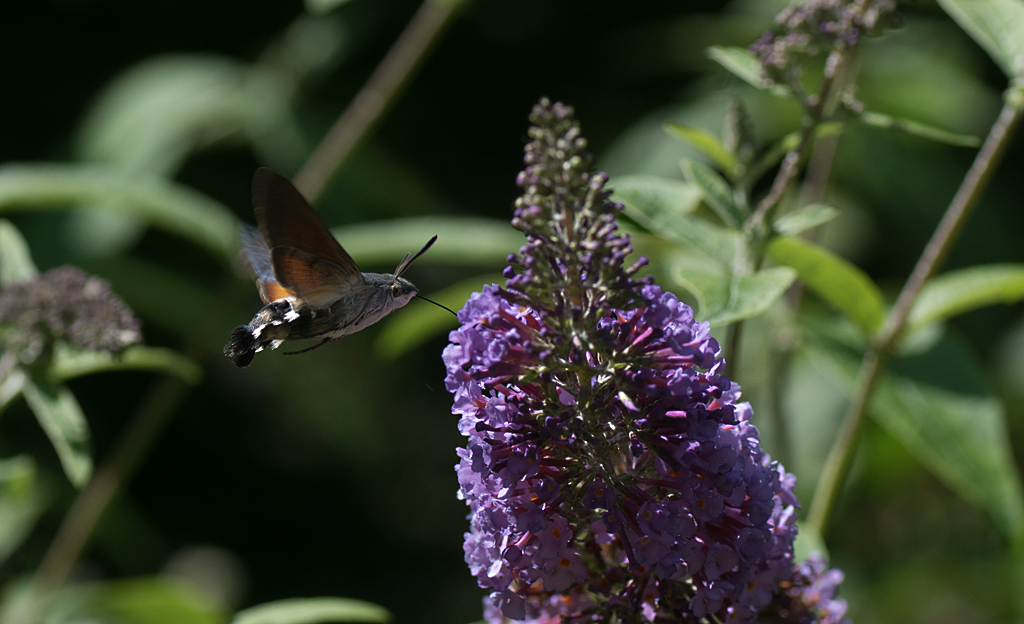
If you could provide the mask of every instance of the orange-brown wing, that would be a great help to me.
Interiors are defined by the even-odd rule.
[[[355,281],[350,274],[334,263],[294,247],[279,245],[270,250],[271,261],[274,267],[274,276],[279,285],[304,298],[314,291],[326,291],[343,292],[349,286],[362,283],[363,279],[359,273],[359,281]]]
[[[335,281],[316,284],[322,286],[363,281],[362,275],[355,263],[298,191],[288,180],[266,168],[260,168],[254,173],[252,188],[254,210],[258,226],[266,245],[270,249],[273,274],[277,281],[287,289],[296,289],[311,287],[310,279],[318,277]],[[331,268],[303,269],[296,255],[290,252],[274,253],[279,246],[304,252],[309,257],[329,263]],[[292,280],[301,277],[301,284]]]
[[[280,285],[274,277],[270,251],[260,232],[248,225],[243,225],[240,232],[241,247],[256,282],[258,292],[265,305],[296,293]]]

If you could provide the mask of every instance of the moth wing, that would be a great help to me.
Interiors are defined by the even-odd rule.
[[[328,260],[321,258],[301,249],[280,244],[269,251],[274,270],[274,275],[278,283],[308,301],[322,297],[326,300],[333,300],[346,291],[348,287],[363,283],[362,275],[358,273],[358,279],[354,278],[350,272]]]
[[[265,305],[296,293],[282,286],[274,277],[273,266],[270,251],[261,233],[250,225],[243,225],[240,230],[241,247],[256,282],[258,292]]]
[[[316,284],[322,286],[333,284],[363,283],[362,275],[356,264],[334,237],[323,222],[295,187],[286,179],[267,168],[258,168],[254,175],[252,184],[253,206],[259,230],[270,253],[273,275],[280,284],[289,289],[298,289],[300,284],[292,281],[302,275],[302,287],[311,285],[307,280],[314,276],[322,276],[335,281]],[[330,270],[321,268],[303,270],[298,267],[298,256],[291,252],[273,253],[279,247],[305,252],[306,256],[331,264]]]

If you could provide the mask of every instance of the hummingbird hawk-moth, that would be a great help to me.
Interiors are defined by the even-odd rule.
[[[266,348],[276,349],[286,340],[319,338],[320,342],[297,353],[308,351],[367,327],[409,302],[419,291],[413,284],[401,276],[410,264],[429,249],[437,237],[432,237],[417,254],[405,256],[392,274],[363,273],[300,193],[288,180],[267,168],[258,168],[253,177],[252,198],[258,229],[244,224],[240,232],[241,246],[255,279],[258,292],[265,305],[248,324],[235,327],[224,349],[224,354],[240,367],[248,366],[256,353]]]

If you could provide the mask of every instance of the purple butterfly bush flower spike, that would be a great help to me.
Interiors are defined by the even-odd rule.
[[[444,353],[449,387],[466,445],[458,450],[460,495],[469,507],[470,529],[464,540],[465,559],[481,587],[490,591],[484,606],[487,621],[574,622],[753,622],[761,612],[780,622],[840,622],[845,604],[833,598],[838,578],[820,561],[805,570],[794,565],[795,509],[794,478],[760,448],[749,404],[740,401],[740,390],[725,374],[719,346],[706,323],[696,322],[690,308],[646,279],[634,277],[644,261],[628,266],[629,237],[617,230],[615,216],[622,207],[610,201],[604,174],[590,174],[591,160],[571,107],[543,100],[534,108],[513,225],[526,234],[527,244],[509,259],[506,287],[490,286],[473,295],[458,315],[461,324]]]

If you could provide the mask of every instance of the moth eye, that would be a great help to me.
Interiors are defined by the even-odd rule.
[[[394,297],[398,297],[402,294],[402,290],[399,284],[397,284],[397,283],[392,285],[391,289],[393,298]]]

